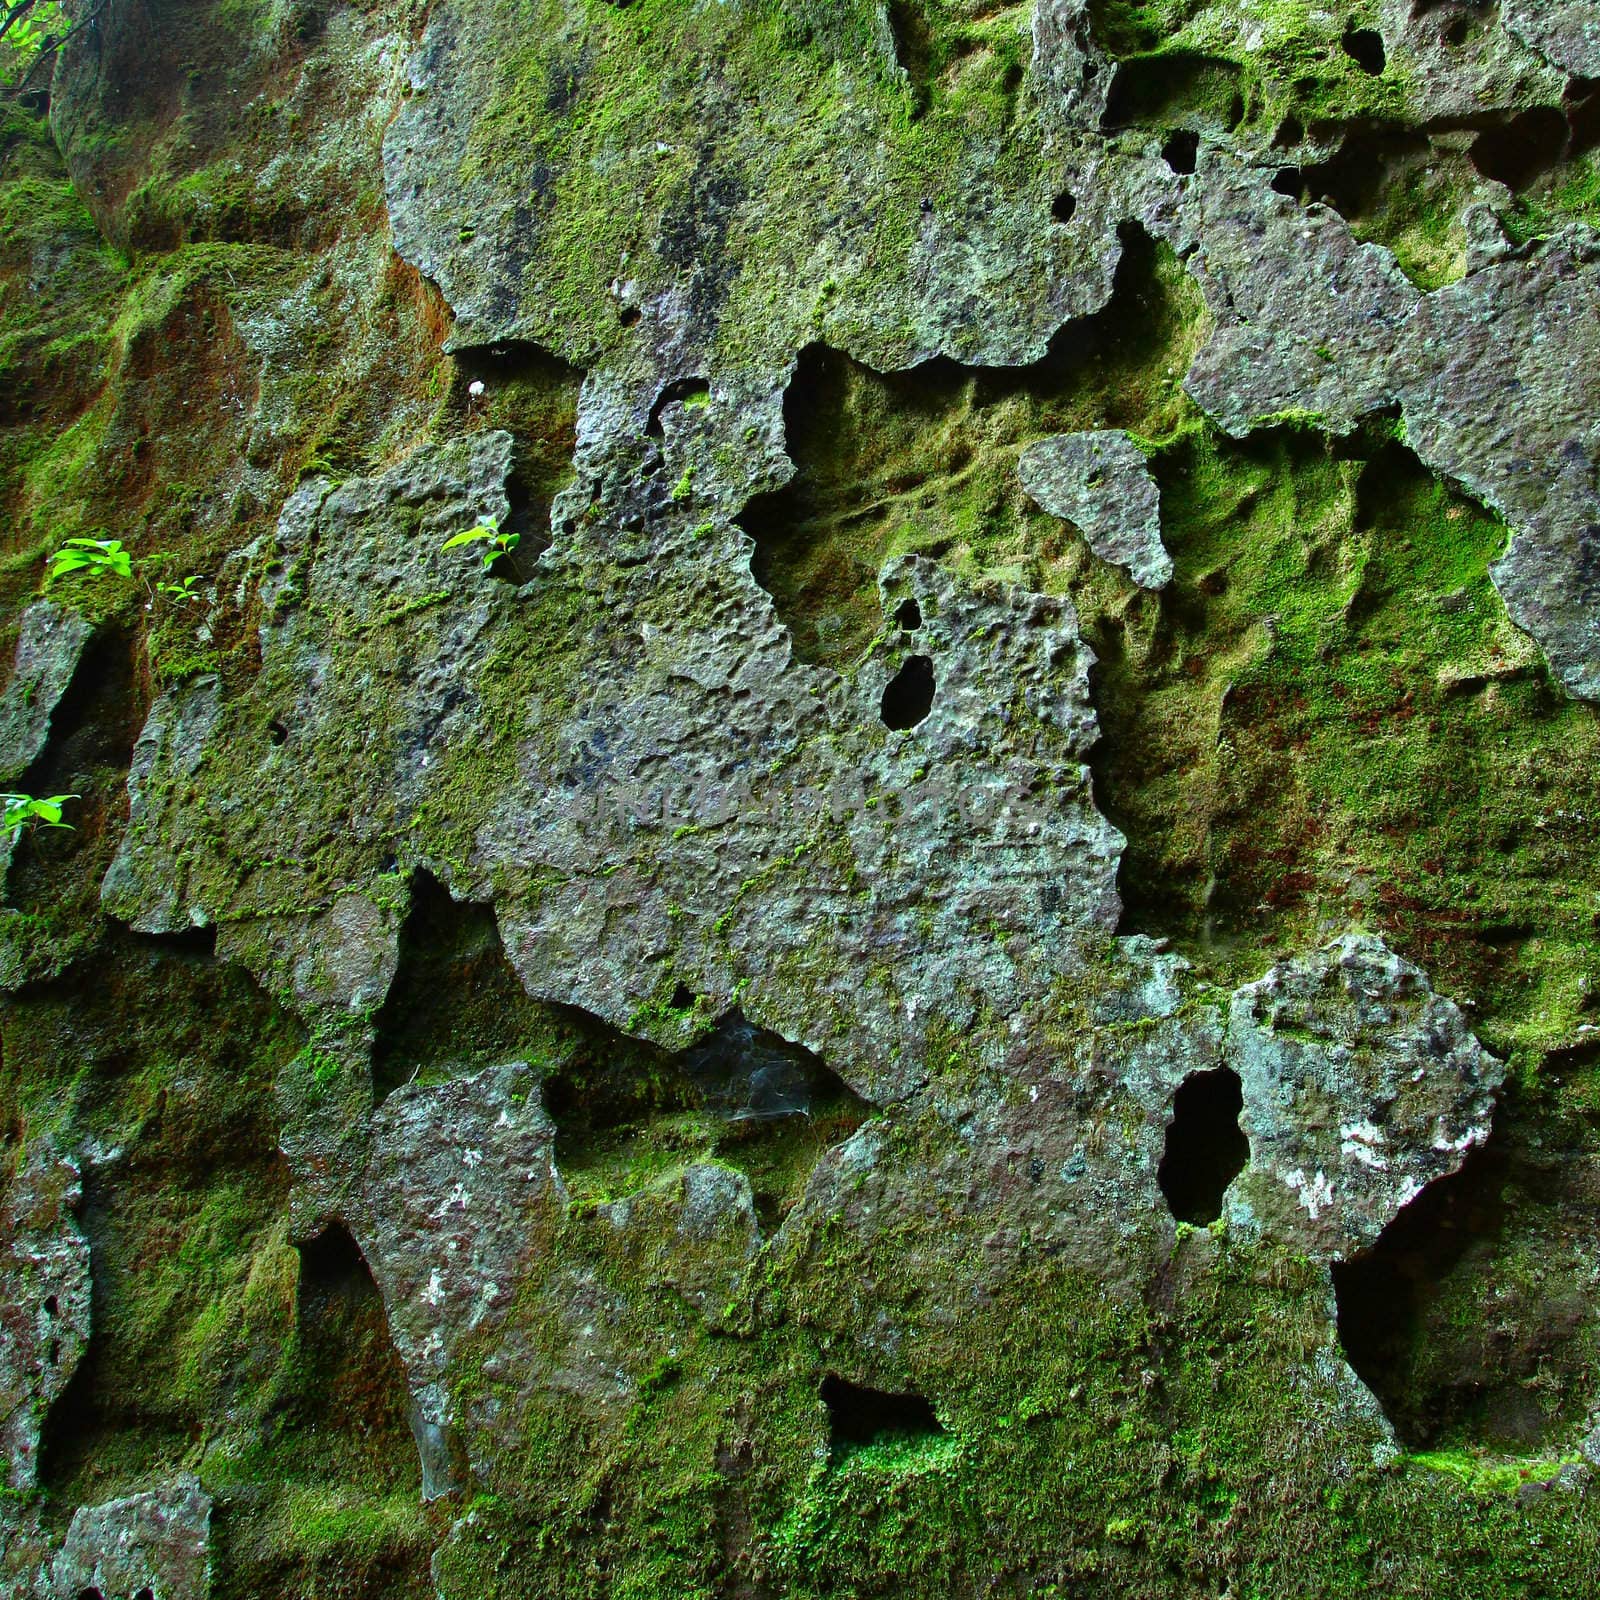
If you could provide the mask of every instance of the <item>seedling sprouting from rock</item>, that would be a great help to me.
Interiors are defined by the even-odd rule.
[[[124,578],[132,578],[131,556],[119,539],[70,538],[52,557],[47,581],[52,581],[80,570],[93,578],[109,573]]]
[[[483,572],[488,573],[499,558],[512,552],[521,540],[518,532],[501,530],[499,517],[483,516],[474,527],[453,535],[441,548],[446,551],[456,548],[477,545],[487,546],[482,553]]]
[[[25,794],[3,793],[0,797],[0,831],[9,836],[13,845],[19,840],[25,828],[36,826],[71,829],[71,825],[62,820],[64,806],[67,801],[78,799],[78,795],[58,795],[39,799]]]

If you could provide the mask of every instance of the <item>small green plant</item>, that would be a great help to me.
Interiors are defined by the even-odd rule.
[[[462,547],[483,545],[482,559],[483,571],[487,574],[499,558],[512,552],[520,541],[519,533],[501,530],[499,517],[482,516],[474,527],[452,535],[441,548],[445,551]]]
[[[199,581],[198,575],[191,575],[178,582],[161,583],[156,585],[157,592],[169,596],[176,605],[184,605],[199,598],[195,586]]]
[[[48,581],[53,581],[68,574],[82,571],[93,578],[109,573],[124,578],[132,578],[132,556],[124,548],[120,540],[79,537],[67,540],[51,559]]]
[[[62,820],[63,809],[66,802],[80,798],[74,794],[37,798],[26,794],[0,793],[0,828],[15,844],[25,829],[32,826],[40,826],[71,829],[71,825]]]

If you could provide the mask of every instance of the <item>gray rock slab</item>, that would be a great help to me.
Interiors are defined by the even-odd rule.
[[[66,1388],[90,1339],[90,1249],[74,1215],[82,1196],[78,1165],[42,1142],[33,1143],[10,1176],[0,1203],[0,1449],[4,1454],[7,1489],[24,1492],[37,1486],[40,1436],[50,1407]]]
[[[185,1475],[148,1491],[76,1511],[62,1548],[51,1565],[51,1600],[79,1600],[85,1592],[97,1592],[108,1600],[127,1600],[144,1591],[155,1600],[205,1600],[211,1591],[211,1499],[192,1475]]]
[[[1024,488],[1041,508],[1080,527],[1096,556],[1123,569],[1139,586],[1157,591],[1172,581],[1173,563],[1161,540],[1159,489],[1149,471],[1144,452],[1120,429],[1052,436],[1026,447],[1019,460],[1019,476]]]

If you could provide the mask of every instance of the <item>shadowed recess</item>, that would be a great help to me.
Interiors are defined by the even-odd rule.
[[[928,1401],[916,1392],[887,1392],[851,1382],[831,1373],[822,1382],[819,1394],[828,1411],[831,1448],[836,1458],[855,1448],[891,1440],[910,1441],[943,1436],[946,1432]]]
[[[1220,1219],[1225,1191],[1249,1160],[1249,1143],[1238,1122],[1243,1103],[1240,1079],[1230,1068],[1223,1068],[1189,1075],[1176,1091],[1163,1156],[1158,1169],[1158,1182],[1176,1220],[1203,1226]]]
[[[754,542],[751,573],[769,594],[801,660],[845,670],[859,658],[884,622],[875,580],[886,558],[913,551],[1038,587],[1048,585],[1045,567],[1071,535],[1034,505],[1016,481],[1016,460],[1025,444],[1051,433],[1117,426],[1160,437],[1193,412],[1179,384],[1207,325],[1198,289],[1172,253],[1132,227],[1122,235],[1123,252],[1110,302],[1102,312],[1064,326],[1040,363],[1016,368],[965,367],[941,358],[903,371],[881,373],[819,343],[802,350],[784,400],[786,449],[797,470],[785,488],[752,499],[738,521]]]
[[[881,705],[881,718],[890,730],[904,731],[911,729],[921,723],[931,711],[936,691],[936,681],[932,658],[918,654],[908,658],[884,689]]]
[[[400,934],[398,966],[384,1004],[377,1014],[373,1064],[375,1103],[408,1081],[434,1078],[515,1059],[543,1028],[544,1009],[528,997],[507,960],[491,905],[455,900],[431,873],[419,869],[413,878],[410,909]]]

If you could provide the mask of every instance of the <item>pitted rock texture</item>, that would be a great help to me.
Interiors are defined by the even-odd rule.
[[[431,1089],[403,1088],[390,1097],[374,1118],[371,1159],[353,1228],[384,1297],[391,1331],[410,1383],[425,1492],[430,1498],[456,1488],[449,1457],[451,1361],[464,1337],[503,1320],[526,1263],[564,1206],[565,1194],[553,1164],[553,1128],[543,1111],[534,1075],[521,1063]]]
[[[1018,463],[1023,486],[1042,509],[1080,526],[1091,548],[1102,559],[1124,568],[1140,587],[1159,590],[1171,581],[1173,567],[1160,538],[1159,491],[1149,475],[1144,455],[1125,433],[1109,431],[1055,436],[1027,447]]]
[[[5,1451],[7,1489],[21,1495],[37,1487],[39,1443],[44,1418],[72,1378],[91,1337],[89,1248],[73,1213],[82,1199],[78,1165],[40,1143],[19,1158],[6,1186],[0,1217],[0,1324],[5,1334],[0,1362],[0,1445]]]
[[[24,610],[11,674],[0,700],[0,781],[14,783],[42,752],[49,734],[52,716],[70,686],[93,630],[83,615],[43,599]]]
[[[195,1595],[217,1590],[281,1597],[1024,1595],[1576,1593],[1598,1502],[1542,1489],[1593,1438],[1598,1361],[1593,769],[1596,677],[1596,7],[1241,0],[404,0],[251,6],[77,1],[51,83],[12,92],[13,44],[0,48],[0,607],[21,642],[0,717],[10,780],[81,791],[72,831],[28,834],[7,876],[0,1124],[13,1176],[0,1220],[7,1494],[0,1497],[0,1595]],[[53,541],[100,528],[127,539],[138,577],[38,585]],[[761,510],[781,501],[804,577],[771,585]],[[517,537],[499,557],[444,546],[474,526]]]
[[[1244,1086],[1241,1124],[1251,1143],[1248,1173],[1228,1192],[1229,1220],[1249,1229],[1264,1229],[1311,1255],[1336,1262],[1371,1247],[1391,1220],[1431,1182],[1458,1170],[1465,1156],[1487,1140],[1504,1068],[1481,1048],[1455,1004],[1434,994],[1423,973],[1369,936],[1349,935],[1314,955],[1284,964],[1235,994],[1230,1004],[1225,1055]]]
[[[677,982],[691,987],[704,1018],[740,1002],[751,1019],[817,1050],[859,1091],[877,1100],[914,1088],[913,1054],[931,1016],[958,1022],[980,1006],[1011,1011],[1027,993],[1068,977],[1115,925],[1118,835],[1094,808],[1085,760],[1097,733],[1086,682],[1091,659],[1066,600],[968,583],[923,558],[897,558],[881,574],[886,614],[915,599],[924,622],[912,640],[893,629],[852,682],[794,663],[761,591],[733,566],[743,535],[713,521],[687,547],[670,520],[657,533],[695,584],[693,607],[678,606],[645,567],[605,573],[600,538],[568,555],[552,549],[518,591],[438,548],[463,521],[502,505],[510,440],[491,433],[414,459],[379,480],[303,488],[284,512],[276,571],[263,585],[262,672],[246,697],[219,710],[216,684],[202,679],[156,704],[136,754],[132,828],[104,884],[105,908],[150,932],[332,909],[374,891],[395,859],[424,864],[463,897],[493,900],[510,959],[531,995],[573,1003],[626,1028]],[[885,729],[879,703],[910,656],[928,657],[936,681],[929,715],[904,734]],[[519,688],[533,646],[561,657],[571,692],[544,671]],[[327,922],[312,942],[350,951],[355,932]],[[237,870],[272,833],[273,873]],[[385,970],[362,923],[360,972]],[[686,1042],[679,1025],[657,1023],[662,1043]],[[977,925],[1017,937],[973,939]]]
[[[145,1492],[76,1511],[62,1549],[51,1565],[49,1600],[77,1600],[91,1592],[116,1600],[147,1594],[154,1600],[205,1600],[211,1593],[211,1500],[191,1474]]]

